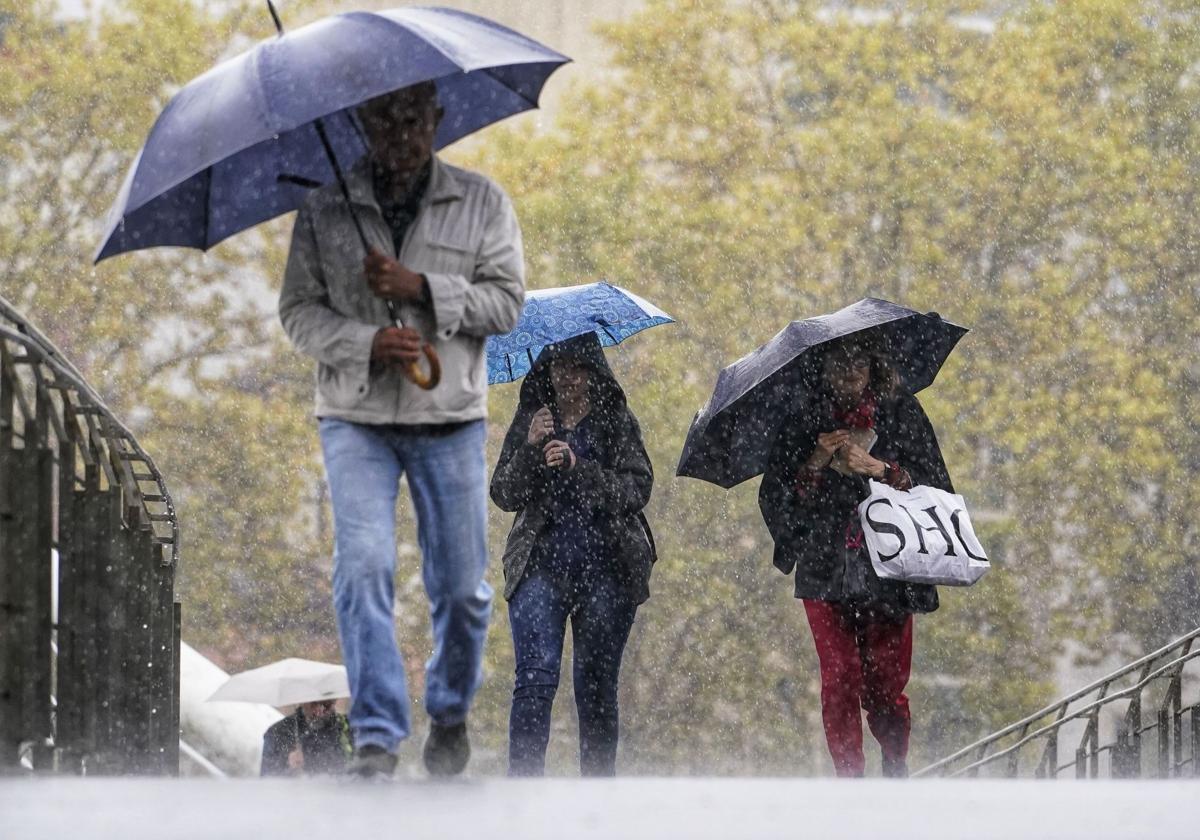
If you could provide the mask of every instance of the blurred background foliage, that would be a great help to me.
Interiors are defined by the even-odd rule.
[[[803,774],[826,771],[812,643],[789,581],[774,571],[752,481],[729,492],[672,474],[685,432],[721,369],[793,320],[836,309],[866,295],[882,296],[972,327],[934,386],[923,393],[957,487],[972,506],[997,570],[971,591],[943,591],[943,609],[918,621],[913,683],[915,768],[1041,704],[1087,668],[1131,656],[1200,624],[1200,437],[1197,426],[1200,241],[1197,237],[1200,16],[1191,2],[1110,0],[1045,3],[812,3],[795,0],[648,0],[642,12],[601,30],[611,63],[571,85],[540,128],[522,118],[448,151],[447,158],[490,174],[512,194],[524,227],[531,289],[606,279],[642,293],[680,320],[608,352],[642,424],[658,478],[649,514],[661,550],[650,602],[641,609],[623,669],[623,767],[626,772]],[[311,364],[287,346],[273,310],[291,223],[284,217],[205,253],[157,250],[91,265],[103,218],[156,114],[179,84],[273,32],[260,3],[112,0],[88,21],[63,21],[49,0],[0,0],[0,289],[61,347],[140,436],[177,493],[184,541],[180,583],[187,640],[231,671],[287,656],[338,658],[328,584],[331,532],[311,410]],[[504,603],[498,600],[484,685],[472,721],[479,773],[502,770],[512,663]],[[402,508],[397,628],[417,697],[430,644],[410,509]],[[574,773],[575,720],[569,684],[562,686],[550,756],[551,768]],[[493,388],[489,453],[493,461],[515,405],[517,386]],[[289,2],[294,23],[342,8],[337,3]],[[493,580],[510,518],[492,510]]]

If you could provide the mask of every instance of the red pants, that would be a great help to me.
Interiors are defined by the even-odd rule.
[[[836,603],[812,600],[803,600],[820,664],[822,715],[828,747],[838,776],[863,776],[865,769],[860,708],[866,711],[870,730],[881,746],[884,775],[905,775],[910,729],[910,711],[904,689],[910,676],[913,632],[913,620],[911,614],[899,622],[867,620]]]

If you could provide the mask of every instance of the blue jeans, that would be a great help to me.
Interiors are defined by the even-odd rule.
[[[338,628],[352,696],[349,718],[356,746],[375,745],[392,752],[411,731],[408,691],[393,621],[396,556],[396,507],[401,476],[406,474],[416,512],[423,580],[430,601],[434,642],[433,653],[426,666],[425,707],[433,722],[449,726],[464,721],[482,678],[482,654],[491,610],[492,590],[483,578],[488,559],[486,528],[485,420],[474,421],[446,434],[423,434],[392,426],[372,426],[325,418],[319,428],[334,515],[335,540],[333,586]]]
[[[573,678],[580,730],[580,774],[587,776],[614,776],[618,739],[618,678],[622,655],[635,617],[636,605],[613,575],[600,574],[585,582],[578,577],[567,578],[544,569],[533,569],[521,583],[508,605],[516,660],[515,681],[510,719],[509,775],[535,776],[544,774],[545,755],[549,740],[551,711],[559,680],[566,622],[570,618],[573,637]]]

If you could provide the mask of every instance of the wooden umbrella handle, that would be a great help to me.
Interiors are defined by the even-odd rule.
[[[441,375],[440,361],[436,351],[430,343],[426,342],[422,347],[422,351],[428,363],[429,370],[428,374],[422,373],[419,363],[415,362],[411,363],[404,371],[406,377],[419,387],[425,390],[432,390],[440,383]]]

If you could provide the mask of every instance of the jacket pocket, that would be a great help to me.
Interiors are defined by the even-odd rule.
[[[616,518],[611,523],[610,530],[616,537],[609,545],[616,555],[621,558],[624,564],[636,574],[648,576],[650,568],[656,559],[656,554],[652,537],[640,513]]]
[[[469,279],[474,273],[477,249],[468,236],[460,232],[451,232],[447,231],[427,238],[424,243],[422,262],[427,262],[430,266],[424,270],[429,272],[466,275]]]
[[[544,521],[540,512],[525,507],[516,517],[508,535],[502,561],[503,574],[505,582],[504,593],[506,599],[510,598],[523,578],[535,543]]]
[[[399,383],[388,382],[389,378],[400,378],[398,372],[370,370],[367,380],[327,365],[320,365],[318,372],[318,393],[327,406],[345,409],[362,409],[372,402],[372,395],[386,394],[399,387]]]
[[[321,365],[318,374],[318,388],[325,401],[334,406],[346,408],[352,407],[366,397],[369,392],[369,388],[366,382],[352,381],[351,377],[333,367],[326,365]]]

